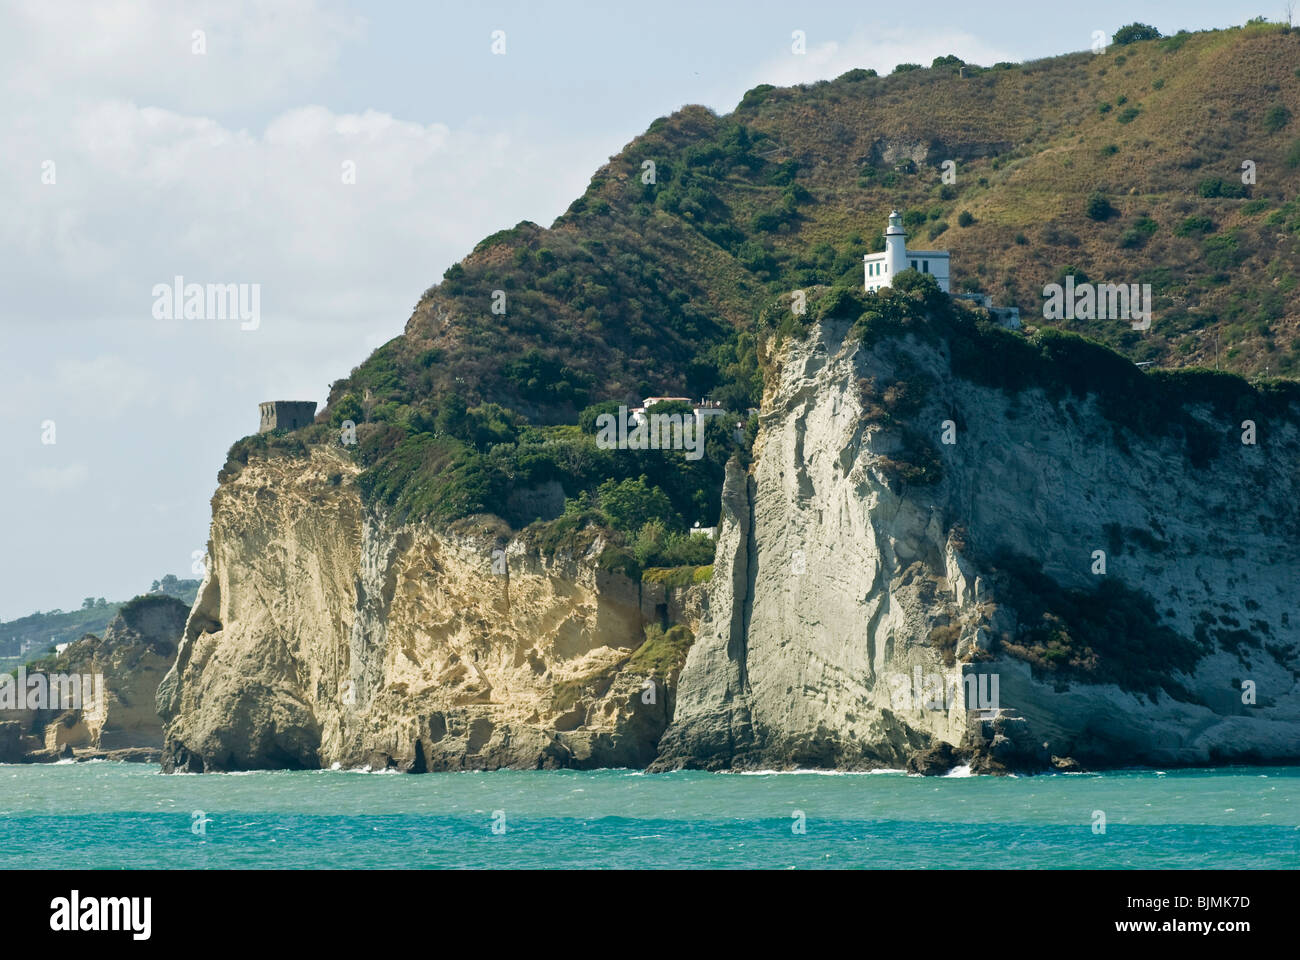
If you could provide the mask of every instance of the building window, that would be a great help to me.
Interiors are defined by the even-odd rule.
[[[917,261],[912,259],[911,264],[911,268],[913,269],[917,269]]]
[[[929,267],[928,260],[922,260],[922,271],[925,273],[929,273]]]

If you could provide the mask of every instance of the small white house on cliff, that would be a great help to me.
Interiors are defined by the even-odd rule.
[[[886,249],[879,253],[869,253],[864,256],[865,284],[866,290],[872,291],[891,286],[893,277],[898,273],[909,268],[933,275],[941,291],[949,293],[949,251],[920,250],[907,250],[905,240],[906,236],[900,214],[895,210],[890,214],[884,235]]]

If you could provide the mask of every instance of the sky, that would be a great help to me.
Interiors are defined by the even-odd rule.
[[[1056,10],[1041,3],[746,2],[347,2],[323,0],[187,2],[6,0],[0,7],[0,249],[0,505],[0,620],[79,604],[87,596],[127,599],[164,575],[197,576],[218,471],[232,442],[258,429],[258,402],[271,399],[325,399],[329,385],[402,330],[419,296],[484,236],[527,219],[547,226],[583,191],[591,174],[656,118],[695,102],[728,113],[749,87],[831,79],[856,66],[880,70],[953,52],[969,62],[1019,61],[1091,48],[1093,33],[1141,20],[1167,33],[1241,24],[1254,15],[1285,19],[1284,1],[1095,2]],[[168,312],[159,289],[183,283],[234,285],[259,296],[257,321]],[[803,31],[804,53],[795,53],[794,31]]]

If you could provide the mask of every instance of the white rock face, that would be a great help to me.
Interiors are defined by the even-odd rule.
[[[309,458],[254,458],[214,495],[208,569],[171,671],[158,689],[158,708],[166,726],[163,765],[168,771],[340,766],[424,770],[647,765],[669,718],[678,665],[663,676],[663,660],[636,656],[646,634],[637,584],[597,567],[603,542],[590,542],[546,558],[520,538],[508,541],[487,530],[436,531],[427,525],[392,525],[364,509],[354,480],[359,468],[339,453],[317,447]]]
[[[1239,424],[1218,419],[1208,404],[1195,414],[1224,439],[1220,454],[1198,470],[1177,436],[1142,438],[1116,428],[1098,411],[1096,398],[1051,400],[1039,389],[1012,396],[953,376],[944,343],[886,340],[872,350],[846,339],[846,324],[826,322],[788,349],[777,386],[765,400],[751,476],[734,467],[728,475],[709,608],[683,670],[675,714],[655,767],[898,767],[945,743],[993,769],[1042,764],[1051,754],[1093,764],[1193,764],[1232,760],[1292,760],[1300,757],[1300,623],[1293,608],[1300,577],[1300,443],[1294,419],[1261,426],[1259,445],[1241,445]],[[1142,660],[1148,647],[1160,680],[1128,691],[1093,671],[1032,668],[1025,658],[1026,634],[1044,611],[1024,601],[1002,560],[1009,552],[1064,591],[1094,591],[1109,577],[1130,614],[1149,598],[1152,623],[1123,637],[1132,649],[1102,660],[1102,667]],[[975,722],[960,692],[927,709],[928,684],[958,691],[967,672],[995,675],[1001,716],[994,722]],[[943,479],[929,484],[900,480],[890,461],[916,460],[900,423],[937,454]],[[889,384],[926,382],[930,386],[904,417],[882,418],[877,400],[890,405]],[[1184,673],[1161,658],[1166,643],[1199,643]],[[1105,574],[1093,573],[1098,550],[1105,552]]]

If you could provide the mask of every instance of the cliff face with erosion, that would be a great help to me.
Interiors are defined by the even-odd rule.
[[[908,767],[927,771],[969,761],[977,771],[1085,765],[1292,761],[1300,757],[1300,640],[1293,603],[1300,566],[1300,441],[1293,416],[1258,425],[1259,443],[1241,444],[1241,427],[1206,405],[1189,409],[1197,425],[1225,440],[1214,456],[1199,456],[1176,431],[1139,437],[1102,416],[1096,395],[1050,397],[1040,388],[1012,394],[954,376],[949,343],[889,338],[869,348],[846,337],[846,325],[826,322],[790,349],[764,408],[752,475],[733,469],[727,478],[710,601],[681,677],[673,723],[663,738],[656,768]],[[898,464],[927,459],[918,444],[938,459],[921,475]]]
[[[158,686],[172,664],[187,617],[187,605],[170,596],[148,595],[128,601],[106,627],[101,638],[89,633],[71,645],[50,664],[48,673],[97,678],[81,690],[80,708],[0,711],[0,723],[14,727],[9,737],[0,736],[10,746],[0,752],[8,760],[46,761],[66,756],[156,761],[163,743],[162,725],[156,710],[155,697]]]
[[[764,403],[752,469],[728,467],[712,582],[683,598],[646,597],[649,587],[601,570],[599,537],[548,550],[489,525],[464,522],[448,530],[394,523],[362,506],[353,463],[337,451],[315,447],[308,458],[253,458],[215,493],[207,574],[159,698],[168,771],[345,765],[410,770],[617,766],[669,768],[903,767],[933,773],[964,762],[983,772],[1120,765],[1295,761],[1300,755],[1300,638],[1291,608],[1300,560],[1300,437],[1294,405],[1258,414],[1256,444],[1241,444],[1240,415],[1197,400],[1137,417],[1087,389],[994,386],[957,364],[953,340],[908,332],[863,344],[829,321],[788,347]],[[975,360],[1025,367],[996,353]]]
[[[544,554],[520,536],[510,540],[491,527],[463,525],[452,532],[392,523],[363,507],[355,481],[358,468],[336,451],[316,447],[309,458],[253,459],[215,493],[206,575],[186,627],[175,664],[158,692],[158,708],[166,727],[163,769],[190,771],[331,766],[426,770],[647,765],[669,720],[683,630],[663,634],[642,611],[641,586],[597,566],[604,545],[598,538]],[[688,606],[664,604],[684,620]]]

